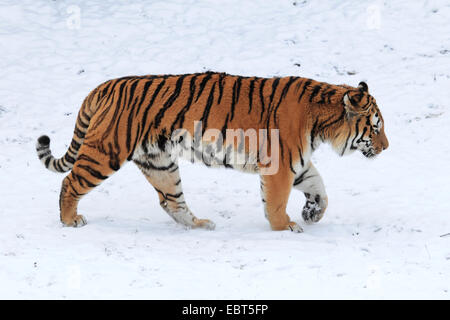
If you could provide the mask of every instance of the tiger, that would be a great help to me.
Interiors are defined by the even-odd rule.
[[[208,71],[208,72],[177,75],[128,76],[107,81],[95,88],[84,100],[78,113],[71,143],[63,157],[57,159],[51,154],[49,137],[45,134],[37,139],[36,148],[38,157],[47,169],[56,172],[70,172],[63,180],[59,197],[60,220],[64,226],[81,227],[87,223],[85,217],[76,211],[80,199],[128,162],[134,162],[157,192],[162,209],[176,222],[188,228],[215,229],[215,223],[208,219],[197,218],[187,206],[180,179],[178,160],[183,158],[212,167],[221,167],[259,174],[261,198],[265,216],[272,230],[290,230],[298,233],[303,232],[302,226],[291,220],[285,210],[292,187],[303,192],[306,200],[301,213],[304,223],[311,224],[321,220],[328,205],[328,199],[322,178],[311,161],[311,155],[323,143],[328,143],[340,157],[358,150],[367,158],[374,158],[390,145],[384,131],[384,121],[375,99],[369,93],[367,82],[360,82],[357,87],[330,84],[307,78],[291,76],[265,78],[233,75]],[[247,147],[251,130],[258,132],[274,131],[277,135],[261,135],[256,138],[256,148]],[[233,130],[242,130],[230,138],[227,133]],[[218,133],[217,137],[206,137],[211,130]],[[242,161],[237,161],[233,155],[243,155]],[[275,170],[267,170],[276,161]],[[271,152],[263,152],[265,146]]]

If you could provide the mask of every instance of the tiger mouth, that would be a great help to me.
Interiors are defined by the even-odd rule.
[[[362,150],[363,155],[367,158],[373,158],[377,155],[374,150],[370,149],[371,150],[363,151]]]

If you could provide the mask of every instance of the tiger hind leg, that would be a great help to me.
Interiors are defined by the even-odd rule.
[[[133,160],[158,193],[160,204],[163,209],[168,213],[170,217],[178,223],[190,228],[202,228],[211,230],[215,228],[215,224],[211,221],[207,219],[199,219],[191,212],[186,203],[183,194],[177,161],[172,159],[168,153],[163,152],[152,154],[139,153],[138,157],[133,157]]]
[[[118,154],[115,154],[113,150],[106,154],[100,152],[86,140],[80,149],[78,157],[69,175],[67,175],[63,181],[59,200],[60,208],[60,219],[64,226],[80,227],[84,226],[87,222],[83,215],[77,214],[77,209],[78,203],[82,196],[88,193],[120,168],[126,159],[124,155],[121,160]]]

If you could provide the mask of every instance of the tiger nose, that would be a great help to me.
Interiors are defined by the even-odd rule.
[[[385,150],[389,147],[389,143],[387,139],[384,141],[383,140],[382,146],[383,150]]]

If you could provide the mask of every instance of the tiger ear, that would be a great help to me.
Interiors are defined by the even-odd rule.
[[[347,92],[343,98],[344,107],[348,116],[350,118],[360,113],[361,113],[362,110],[361,109],[356,102],[352,101],[351,97],[350,99]]]
[[[362,81],[362,82],[359,83],[358,88],[361,92],[365,92],[368,93],[368,87],[367,83],[366,83]]]

